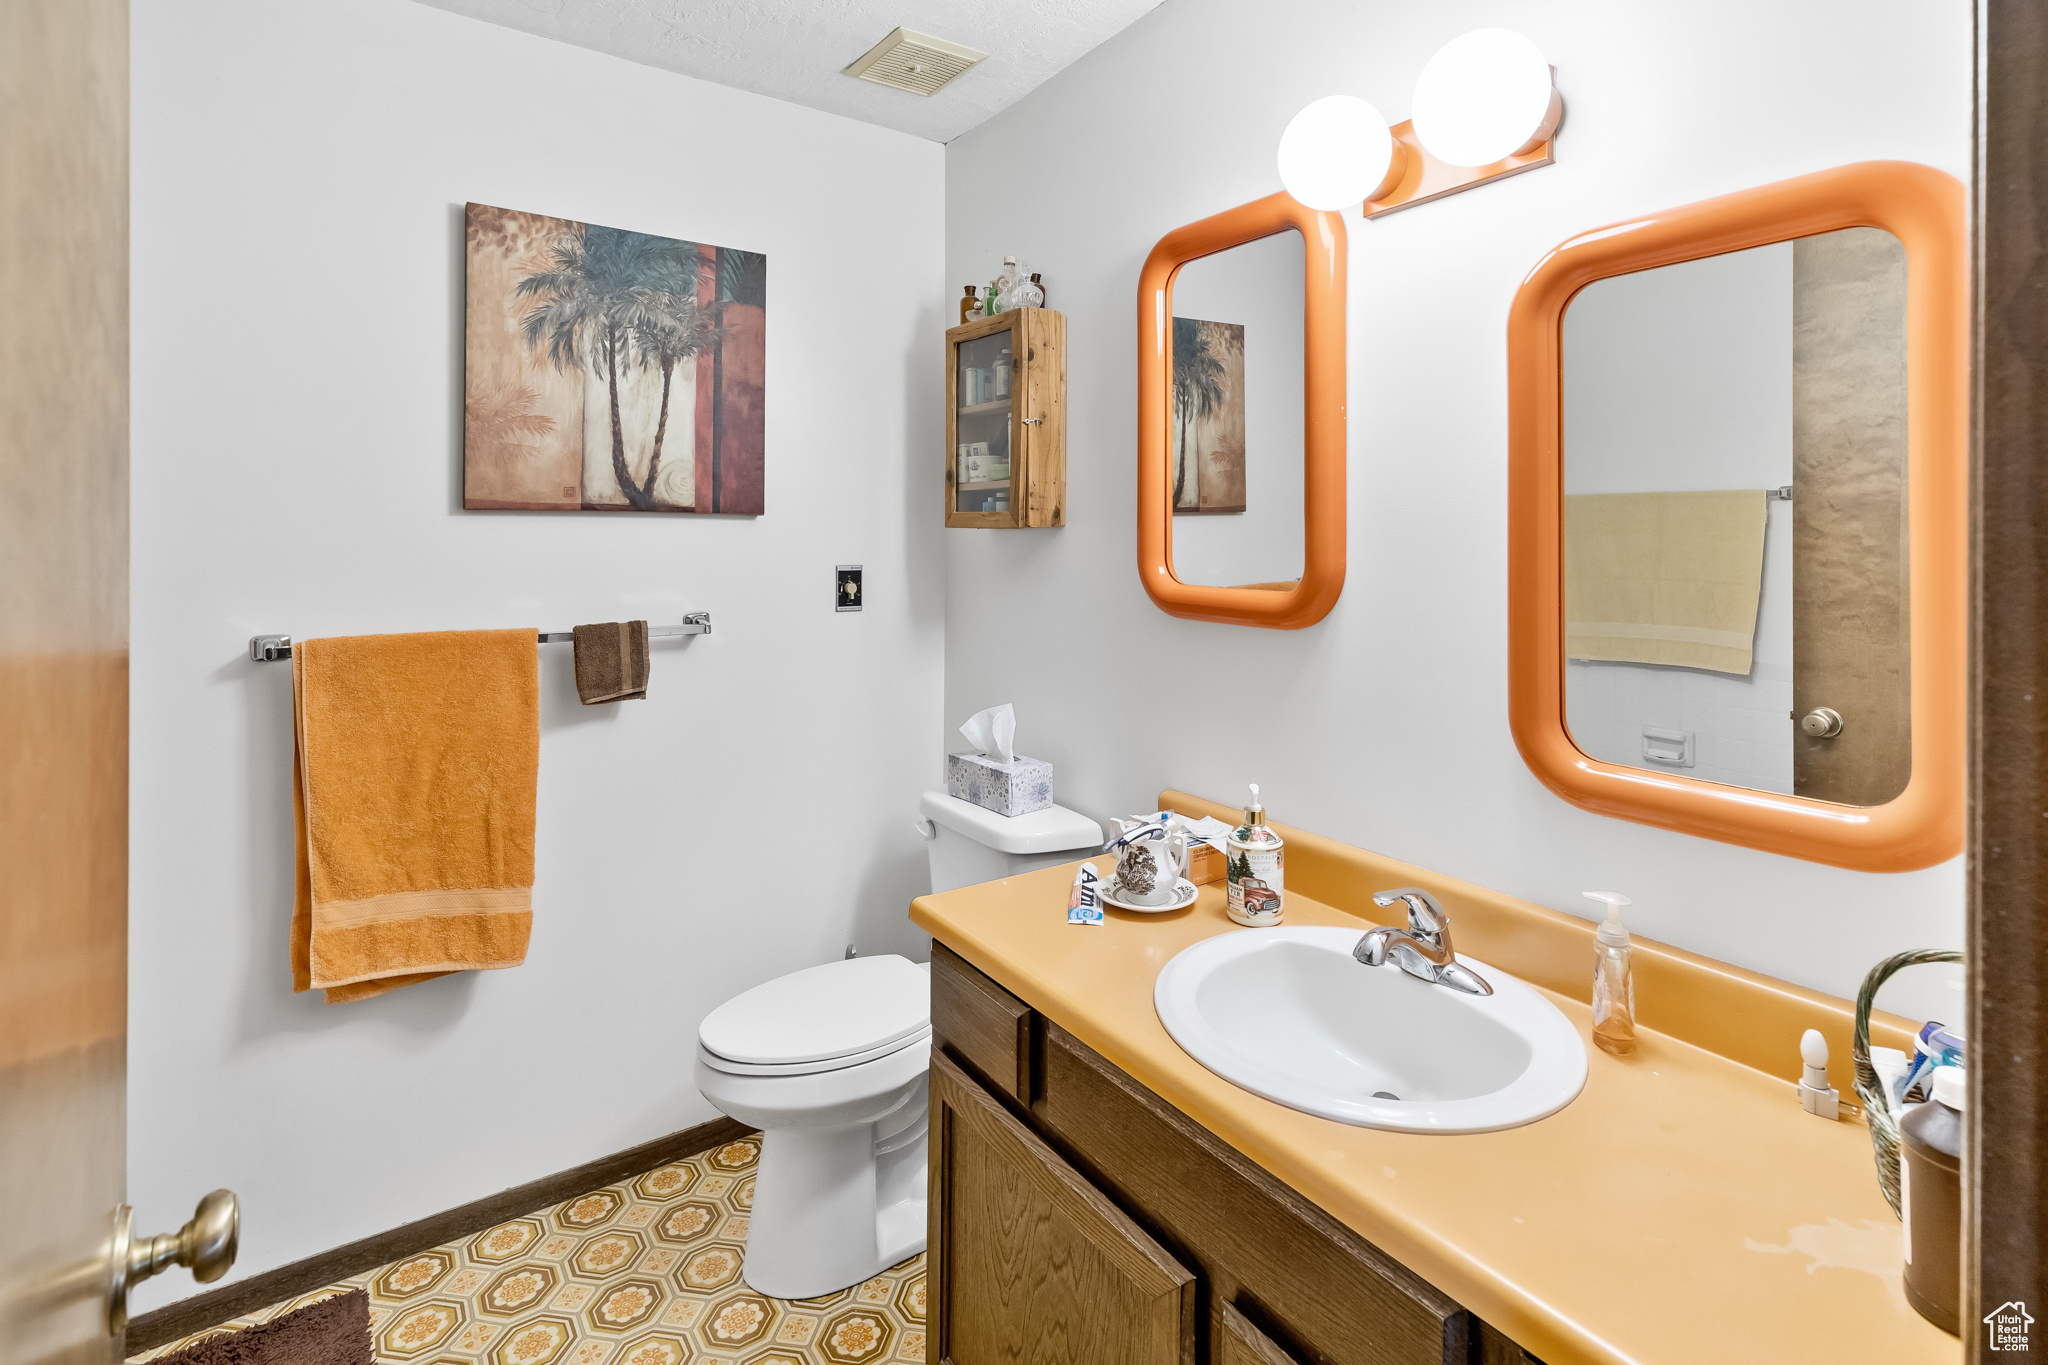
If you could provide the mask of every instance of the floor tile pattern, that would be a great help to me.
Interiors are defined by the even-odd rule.
[[[784,1302],[755,1293],[743,1279],[743,1251],[759,1153],[759,1138],[746,1138],[375,1270],[134,1358],[144,1362],[210,1336],[263,1321],[337,1292],[366,1287],[377,1357],[390,1365],[856,1365],[925,1360],[925,1263],[922,1254],[854,1288],[818,1299]]]

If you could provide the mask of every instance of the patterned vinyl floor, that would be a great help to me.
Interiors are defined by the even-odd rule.
[[[378,1360],[406,1365],[861,1365],[924,1361],[926,1280],[922,1254],[854,1288],[818,1299],[783,1302],[752,1292],[740,1275],[759,1141],[749,1137],[401,1261],[134,1358],[143,1362],[219,1333],[260,1322],[332,1293],[366,1287]]]

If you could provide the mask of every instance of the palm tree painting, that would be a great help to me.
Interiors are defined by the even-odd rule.
[[[1244,512],[1245,504],[1244,327],[1240,324],[1174,317],[1172,332],[1172,408],[1171,455],[1174,473],[1173,507],[1176,515]]]
[[[766,257],[754,253],[470,203],[466,208],[467,298],[465,409],[465,507],[551,510],[763,513]]]

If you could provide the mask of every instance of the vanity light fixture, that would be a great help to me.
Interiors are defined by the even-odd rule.
[[[1535,43],[1520,33],[1492,27],[1467,33],[1442,46],[1425,66],[1417,81],[1412,102],[1412,128],[1424,148],[1438,160],[1457,168],[1479,168],[1525,154],[1550,138],[1562,116],[1562,100],[1555,88],[1552,69]]]
[[[1280,141],[1277,159],[1281,183],[1300,204],[1319,211],[1339,211],[1363,200],[1376,199],[1397,186],[1407,165],[1405,149],[1395,140],[1386,118],[1372,105],[1354,96],[1336,95],[1314,100],[1292,118]]]
[[[1282,185],[1303,206],[1330,213],[1362,202],[1362,215],[1369,219],[1553,162],[1553,136],[1564,111],[1551,68],[1536,44],[1520,33],[1498,28],[1472,31],[1442,46],[1425,67],[1415,89],[1412,120],[1390,127],[1377,109],[1363,100],[1343,95],[1320,98],[1299,111],[1282,136],[1278,157]]]

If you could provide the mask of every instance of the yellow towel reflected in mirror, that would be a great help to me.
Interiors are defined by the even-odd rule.
[[[1682,666],[1742,675],[1750,674],[1761,585],[1767,507],[1764,489],[1745,490],[1567,495],[1564,499],[1564,579],[1565,653],[1572,658]]]

